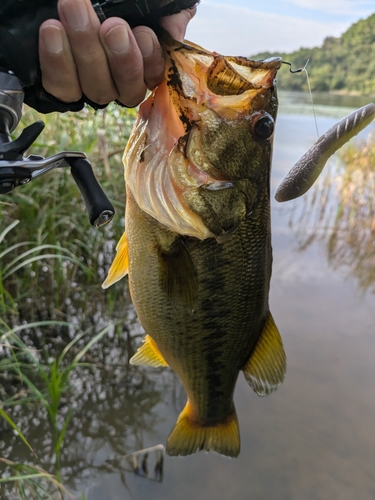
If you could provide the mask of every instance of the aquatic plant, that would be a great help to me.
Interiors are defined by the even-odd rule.
[[[67,499],[74,500],[73,497],[55,477],[39,467],[14,462],[0,457],[0,463],[4,464],[10,471],[9,475],[0,478],[0,499],[3,500],[28,500],[32,499],[39,500],[47,500],[45,499],[60,500]],[[11,485],[11,489],[3,490],[1,485]]]
[[[153,373],[129,366],[127,361],[134,353],[140,340],[141,332],[130,308],[129,315],[127,311],[118,312],[117,317],[127,318],[125,324],[111,325],[109,333],[100,339],[79,359],[87,345],[87,338],[93,337],[103,329],[102,324],[109,324],[107,318],[97,321],[96,329],[87,331],[86,335],[75,341],[82,329],[80,324],[67,326],[65,322],[41,322],[21,325],[12,329],[2,324],[0,334],[2,349],[0,356],[0,399],[6,412],[17,425],[38,457],[21,440],[17,431],[0,420],[3,436],[0,446],[0,456],[12,462],[35,466],[51,474],[73,493],[78,500],[83,476],[98,477],[104,474],[118,473],[126,484],[126,475],[135,473],[134,464],[128,465],[125,456],[144,448],[143,435],[157,426],[159,412],[155,408],[166,398],[166,387],[171,385],[171,373]],[[149,456],[149,474],[145,479],[162,481],[162,456]],[[14,476],[14,471],[0,462],[0,475]],[[75,369],[70,371],[64,391],[58,391],[71,366],[74,361],[78,362]],[[57,409],[57,416],[50,418],[46,405]],[[15,483],[3,483],[6,493]],[[103,450],[104,454],[105,460],[98,459],[98,450]],[[57,472],[58,461],[61,468],[61,478]],[[38,363],[47,377],[39,373]],[[68,415],[70,420],[64,429]],[[10,356],[10,345],[14,354]],[[40,477],[36,482],[46,480]],[[21,497],[7,497],[15,500]],[[56,447],[59,455],[56,460]],[[52,484],[48,491],[53,491]]]
[[[66,431],[68,427],[73,411],[71,405],[65,413],[61,412],[63,398],[69,389],[71,372],[79,367],[92,365],[81,361],[91,347],[102,338],[112,328],[112,324],[101,330],[94,336],[68,360],[68,355],[72,352],[75,345],[88,335],[87,331],[75,335],[57,357],[48,357],[46,352],[28,347],[21,339],[19,334],[23,331],[36,329],[40,331],[44,327],[62,328],[75,328],[69,323],[52,321],[25,324],[10,329],[3,321],[0,326],[0,334],[2,351],[3,355],[0,359],[0,375],[7,377],[15,376],[21,385],[14,394],[2,400],[0,404],[0,415],[14,430],[31,451],[36,459],[37,455],[17,425],[5,410],[5,408],[33,403],[41,405],[47,412],[51,430],[54,456],[54,465],[56,477],[38,467],[26,464],[20,464],[2,457],[1,462],[6,465],[7,469],[12,469],[16,475],[6,475],[0,483],[14,483],[21,498],[30,498],[30,496],[23,497],[20,492],[25,491],[25,486],[21,481],[27,482],[27,488],[41,489],[46,493],[46,488],[39,483],[40,479],[45,480],[61,489],[60,458],[60,453]]]

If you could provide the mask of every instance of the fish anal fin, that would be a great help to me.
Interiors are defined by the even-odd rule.
[[[139,347],[137,351],[132,357],[129,362],[130,364],[135,365],[140,365],[156,367],[164,367],[168,365],[161,353],[155,341],[148,335],[146,335],[143,341],[143,344]]]
[[[127,237],[125,231],[122,236],[117,245],[116,249],[117,253],[111,266],[108,272],[107,278],[105,280],[102,285],[103,290],[107,288],[121,279],[128,273],[129,266],[128,243]]]
[[[276,325],[270,312],[260,337],[256,345],[243,369],[244,374],[247,381],[254,391],[260,396],[266,396],[276,390],[279,385],[283,382],[286,371],[286,357],[281,337]]]
[[[167,453],[172,456],[185,456],[201,450],[212,451],[231,457],[237,457],[240,452],[240,439],[238,422],[235,410],[224,420],[214,425],[204,425],[193,420],[193,412],[189,400],[181,413],[167,440],[166,449]]]
[[[197,276],[195,268],[186,245],[183,238],[177,238],[168,251],[159,248],[159,277],[161,286],[171,302],[175,304],[182,301],[189,309],[194,309],[197,301],[198,291]]]

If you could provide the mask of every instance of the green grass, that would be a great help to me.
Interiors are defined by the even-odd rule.
[[[67,169],[58,169],[17,189],[6,195],[0,195],[0,309],[1,316],[12,323],[14,315],[26,320],[31,316],[40,319],[59,319],[67,313],[66,301],[76,292],[88,290],[91,297],[94,289],[99,302],[111,294],[111,290],[104,295],[100,287],[113,256],[115,246],[123,230],[123,217],[125,201],[125,193],[123,177],[122,153],[128,138],[135,114],[133,110],[124,110],[114,105],[105,110],[96,112],[86,109],[76,114],[54,114],[43,117],[46,127],[32,148],[32,153],[48,156],[62,150],[80,150],[86,152],[103,187],[118,212],[113,223],[101,229],[91,228],[80,193]],[[41,117],[29,108],[24,115],[22,125],[27,125]],[[30,303],[30,296],[37,298]]]
[[[0,417],[32,453],[32,463],[20,463],[8,457],[0,457],[3,473],[0,479],[0,499],[23,499],[72,498],[61,484],[60,458],[65,436],[74,412],[73,405],[66,405],[67,396],[71,391],[71,375],[76,370],[90,365],[84,360],[88,350],[108,332],[109,326],[97,332],[93,318],[101,309],[110,311],[124,303],[125,297],[113,288],[105,292],[100,287],[112,260],[116,244],[122,233],[125,196],[123,176],[122,155],[136,112],[113,105],[101,111],[86,109],[77,114],[52,114],[41,117],[46,124],[45,129],[32,148],[31,153],[48,156],[63,150],[83,151],[87,154],[98,179],[117,211],[114,222],[98,230],[90,226],[80,193],[69,171],[60,168],[0,198],[0,374],[6,382],[5,389],[0,386]],[[13,413],[19,406],[37,405],[42,408],[49,423],[53,451],[52,470],[46,471],[37,465],[39,458],[28,437],[14,419]],[[70,338],[63,348],[52,350],[55,354],[51,357],[50,346],[43,342],[46,328],[52,337],[69,330]],[[16,131],[41,118],[35,111],[26,108],[22,122]],[[68,322],[73,314],[76,327]],[[23,338],[29,339],[27,346]]]
[[[39,467],[16,463],[2,458],[0,458],[0,463],[3,463],[9,471],[9,476],[0,478],[0,499],[9,500],[32,500],[30,499],[41,500],[52,499],[54,500],[67,498],[74,500],[73,497],[55,477]],[[1,486],[1,485],[10,484],[13,486],[5,492]]]

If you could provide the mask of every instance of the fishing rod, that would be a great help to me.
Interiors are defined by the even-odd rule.
[[[111,221],[115,211],[96,178],[85,153],[64,151],[46,158],[32,154],[26,157],[24,155],[44,129],[43,121],[38,121],[25,128],[16,140],[12,140],[11,133],[15,131],[21,119],[23,102],[42,113],[78,111],[87,103],[97,109],[101,107],[84,96],[76,103],[63,103],[43,89],[38,52],[38,35],[40,25],[47,19],[58,19],[57,0],[1,0],[0,9],[0,194],[6,194],[18,187],[26,184],[57,168],[69,168],[85,202],[90,222],[93,226],[98,227]],[[194,6],[198,0],[91,0],[100,21],[113,16],[124,18],[132,27],[139,25],[156,26],[160,18]]]

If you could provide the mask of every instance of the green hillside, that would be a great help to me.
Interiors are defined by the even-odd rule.
[[[354,24],[339,38],[327,37],[321,47],[309,48],[303,48],[291,53],[276,53],[266,52],[250,57],[256,59],[263,59],[273,56],[280,56],[285,60],[291,62],[294,68],[303,67],[308,59],[310,59],[308,69],[312,90],[319,91],[331,91],[375,95],[375,13],[369,17]],[[286,67],[280,71],[278,78],[278,88],[293,90],[307,90],[306,74],[290,74]]]

